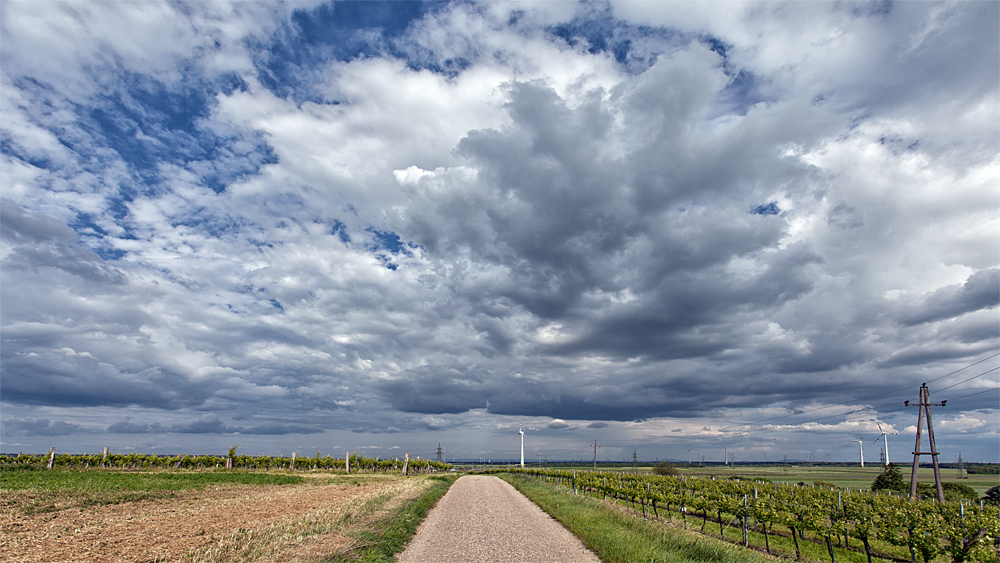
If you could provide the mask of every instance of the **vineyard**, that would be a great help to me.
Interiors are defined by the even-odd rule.
[[[972,503],[950,502],[944,504],[887,494],[830,487],[783,485],[762,481],[700,479],[683,477],[558,470],[503,470],[494,473],[513,473],[563,485],[578,493],[621,502],[647,518],[680,519],[685,526],[700,527],[701,533],[718,526],[719,536],[726,538],[726,530],[745,545],[749,545],[749,533],[763,535],[764,550],[771,552],[770,542],[775,536],[790,537],[794,543],[796,559],[802,558],[800,541],[825,544],[831,561],[835,563],[834,546],[865,554],[869,563],[874,558],[930,562],[944,555],[955,562],[999,560],[997,540],[1000,531],[1000,509],[981,501]]]
[[[84,454],[0,455],[0,471],[46,469],[107,469],[130,470],[159,469],[209,469],[276,470],[280,469],[297,470],[313,469],[318,470],[362,471],[376,473],[401,472],[406,463],[408,475],[449,470],[451,465],[435,461],[415,459],[410,460],[369,458],[358,452],[342,458],[323,456],[318,451],[315,457],[297,457],[236,455],[234,447],[227,455],[191,455],[161,456],[154,454]]]

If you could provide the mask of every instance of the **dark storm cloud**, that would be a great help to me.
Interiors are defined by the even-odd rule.
[[[137,423],[130,420],[122,421],[110,425],[107,429],[107,433],[132,434],[159,434],[166,433],[189,434],[231,434],[272,436],[294,434],[313,434],[323,432],[322,428],[299,424],[277,423],[266,423],[248,427],[227,425],[217,417],[210,417],[184,424],[166,426],[157,422],[149,423]]]
[[[994,308],[1000,305],[1000,269],[993,268],[978,272],[970,276],[963,284],[944,287],[927,296],[919,306],[915,307],[913,311],[900,317],[901,322],[907,325],[913,325],[953,318],[974,311]]]
[[[81,244],[76,233],[69,227],[43,214],[26,212],[14,202],[4,198],[0,202],[0,236],[14,251],[3,259],[6,268],[26,270],[34,272],[47,268],[59,269],[98,284],[120,285],[125,283],[125,278],[118,270],[105,264],[91,249]]]
[[[109,433],[134,434],[156,433],[169,431],[161,423],[144,424],[146,423],[138,423],[127,420],[115,423],[109,426],[105,431]]]
[[[5,432],[12,434],[19,434],[29,436],[64,436],[76,433],[89,431],[83,426],[65,421],[54,421],[47,419],[10,419],[5,422]]]

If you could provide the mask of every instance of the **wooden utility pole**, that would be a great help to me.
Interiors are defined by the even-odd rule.
[[[936,449],[935,439],[933,430],[930,407],[935,406],[945,407],[946,401],[930,404],[929,391],[925,382],[920,386],[919,405],[909,405],[910,401],[905,401],[904,406],[915,406],[919,407],[915,447],[913,453],[914,457],[911,475],[910,494],[911,499],[917,499],[917,478],[921,455],[928,455],[932,457],[936,489],[939,504],[945,502],[940,473],[938,458],[939,453]],[[921,452],[921,439],[925,416],[930,452]]]
[[[594,450],[593,467],[594,471],[596,471],[596,467],[597,449],[597,440],[595,440],[594,445]]]

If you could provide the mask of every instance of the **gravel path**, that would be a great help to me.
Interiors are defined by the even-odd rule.
[[[396,558],[399,563],[482,563],[520,562],[557,563],[600,563],[599,559],[565,528],[507,483],[496,477],[486,476],[463,476],[457,480],[446,494],[430,512],[403,553]]]

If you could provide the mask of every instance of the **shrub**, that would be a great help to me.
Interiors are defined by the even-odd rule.
[[[985,496],[981,499],[990,505],[1000,506],[1000,484],[987,490]]]
[[[890,464],[878,475],[872,483],[871,490],[873,491],[886,490],[903,493],[908,492],[908,486],[904,481],[899,467],[895,464]]]
[[[678,475],[679,473],[675,466],[671,462],[667,461],[663,461],[654,465],[652,468],[653,473],[660,475]]]
[[[973,488],[965,484],[949,482],[942,482],[942,488],[947,501],[958,501],[963,500],[974,501],[979,499],[979,496]]]

